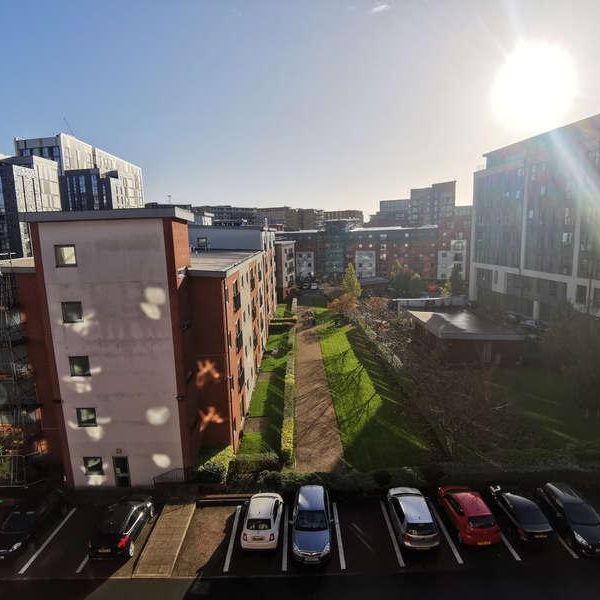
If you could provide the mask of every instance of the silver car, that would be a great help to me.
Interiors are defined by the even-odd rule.
[[[323,486],[315,485],[307,485],[300,488],[297,493],[292,514],[292,545],[293,557],[297,562],[305,564],[321,564],[327,561],[331,555],[331,525],[333,521],[331,514],[331,509],[327,491]]]
[[[404,546],[409,549],[424,550],[438,547],[440,543],[438,529],[425,498],[417,488],[397,487],[389,490],[387,494],[387,502],[391,521],[399,541]]]

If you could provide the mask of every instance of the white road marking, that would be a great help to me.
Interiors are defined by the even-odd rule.
[[[571,556],[571,557],[575,559],[579,559],[579,555],[570,547],[560,535],[556,534],[556,536],[559,541]]]
[[[284,508],[284,516],[283,514],[284,521],[283,530],[282,557],[281,570],[286,573],[288,565],[288,509],[286,505]]]
[[[406,565],[403,558],[392,526],[384,502],[380,499],[380,505],[387,528],[392,541],[392,543],[396,556],[398,562],[400,567],[404,568]]]
[[[89,554],[86,554],[86,555],[78,567],[76,571],[76,574],[80,574],[82,572],[86,565],[89,559]]]
[[[436,509],[430,501],[428,504],[438,524],[438,525],[446,539],[447,542],[456,560],[459,565],[463,565],[464,562],[454,542],[449,534],[447,529],[445,525],[441,519]]]
[[[502,541],[513,557],[516,561],[521,562],[522,560],[520,556],[516,551],[502,532],[500,533]]]
[[[333,509],[336,532],[338,544],[338,549],[340,565],[340,570],[346,570],[346,564],[343,546],[342,542],[341,531],[339,521],[339,517],[336,503],[333,503]]]
[[[237,505],[232,530],[226,555],[225,561],[223,569],[223,573],[228,573],[235,541],[235,537],[237,534],[237,530],[241,509],[241,505]]]
[[[23,575],[48,545],[75,512],[78,508],[74,507],[69,512],[54,530],[40,547],[30,558],[25,564],[18,572],[19,575]]]

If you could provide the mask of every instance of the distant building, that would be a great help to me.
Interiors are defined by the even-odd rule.
[[[15,155],[20,156],[39,156],[55,161],[58,165],[58,170],[62,183],[63,210],[91,210],[121,208],[140,208],[144,206],[142,168],[65,133],[60,133],[54,136],[42,138],[15,139]]]
[[[61,210],[61,202],[58,172],[58,165],[54,161],[36,156],[6,157],[0,159],[0,259],[8,257],[9,253],[14,258],[31,255],[31,241],[27,224],[19,221],[19,212],[56,211]]]
[[[453,269],[456,266],[463,280],[468,280],[470,265],[470,241],[472,220],[471,216],[472,206],[455,207],[453,216],[441,218],[439,222],[438,257],[438,266],[437,279],[442,280],[449,279]]]
[[[298,230],[322,229],[324,225],[324,211],[319,209],[308,209],[301,208],[297,209],[298,219]]]
[[[201,211],[212,214],[212,225],[219,227],[261,226],[265,224],[260,221],[257,214],[257,209],[252,207],[242,207],[227,205],[204,205],[202,206],[194,207],[194,210]]]
[[[265,222],[268,227],[283,231],[293,231],[299,229],[299,220],[298,209],[291,208],[287,206],[280,207],[257,208],[257,216],[260,222]]]
[[[580,311],[600,316],[600,207],[598,202],[600,186],[600,114],[484,154],[487,167],[475,173],[474,188],[470,298],[535,318],[547,319],[560,302],[568,300]]]
[[[280,240],[275,242],[276,281],[278,301],[283,302],[288,298],[295,284],[295,254],[294,250],[295,242],[288,240]]]
[[[325,211],[323,215],[324,221],[337,220],[350,220],[354,221],[357,226],[362,226],[364,221],[363,212],[359,210],[338,210],[334,211]]]

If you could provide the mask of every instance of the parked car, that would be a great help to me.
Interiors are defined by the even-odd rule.
[[[297,562],[305,564],[321,564],[329,560],[331,553],[331,526],[333,521],[329,499],[327,490],[323,486],[317,485],[307,485],[300,488],[296,495],[292,515],[292,551],[293,557]]]
[[[553,529],[545,515],[536,502],[524,496],[513,491],[504,490],[500,485],[492,485],[489,489],[491,497],[496,506],[505,514],[521,540],[529,542],[541,542],[549,539],[553,533]]]
[[[500,530],[491,511],[479,493],[464,486],[443,486],[438,489],[438,500],[458,532],[458,539],[462,544],[480,546],[496,544],[501,542]]]
[[[261,493],[252,496],[248,504],[241,535],[241,547],[246,550],[261,550],[276,549],[278,544],[280,526],[283,510],[283,500],[280,495],[271,493]]]
[[[19,501],[10,509],[6,513],[0,525],[0,559],[11,558],[26,548],[29,543],[55,519],[62,514],[66,514],[68,507],[64,495],[61,490],[55,489],[37,499]]]
[[[425,498],[418,489],[405,487],[397,487],[389,490],[386,497],[392,524],[401,544],[410,549],[423,550],[439,547],[440,543],[438,529]]]
[[[310,289],[313,290],[318,290],[319,288],[318,283],[316,282],[312,282],[310,285]]]
[[[549,482],[536,489],[536,496],[558,533],[564,536],[569,544],[574,548],[587,555],[600,555],[600,515],[570,484]]]
[[[98,525],[89,543],[89,555],[91,559],[114,558],[132,558],[135,550],[135,541],[146,523],[154,517],[154,505],[151,497],[134,495],[121,499],[107,508]]]

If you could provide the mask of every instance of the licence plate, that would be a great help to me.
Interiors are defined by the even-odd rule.
[[[479,545],[491,545],[491,541],[480,541],[476,544]]]
[[[255,541],[264,541],[264,538],[262,537],[253,537],[252,540]]]
[[[112,551],[108,548],[101,548],[97,551],[100,553],[109,553]]]
[[[318,558],[316,557],[306,557],[305,560],[305,562],[318,562]]]
[[[544,539],[548,537],[546,534],[537,534],[536,533],[535,538],[540,539]]]

